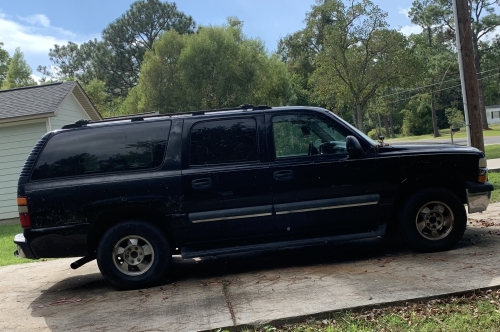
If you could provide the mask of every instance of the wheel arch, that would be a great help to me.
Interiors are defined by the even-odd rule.
[[[449,191],[456,195],[463,204],[467,204],[466,189],[466,181],[463,177],[456,173],[451,172],[449,173],[441,172],[443,173],[437,173],[421,175],[405,178],[401,183],[396,192],[394,197],[393,208],[389,226],[389,230],[394,231],[398,229],[398,218],[405,202],[411,197],[418,192],[425,189],[436,188],[441,188]]]
[[[103,234],[111,227],[121,222],[129,220],[135,220],[149,223],[159,228],[167,239],[170,245],[172,253],[175,249],[176,245],[170,226],[169,219],[159,211],[150,207],[132,207],[128,208],[117,208],[104,211],[95,218],[90,227],[87,237],[88,253],[94,253]]]

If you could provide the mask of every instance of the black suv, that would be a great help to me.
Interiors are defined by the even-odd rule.
[[[450,145],[391,145],[375,142],[328,110],[311,107],[278,107],[243,105],[236,109],[215,110],[94,122],[80,121],[44,135],[33,149],[20,175],[18,189],[18,205],[23,233],[15,236],[19,256],[33,259],[53,257],[84,257],[71,264],[76,268],[95,258],[103,275],[118,288],[144,287],[159,282],[167,273],[172,254],[179,253],[185,258],[241,252],[301,247],[338,241],[381,236],[396,229],[412,247],[421,251],[445,250],[455,245],[463,235],[467,220],[464,205],[468,204],[469,212],[486,211],[493,186],[486,181],[487,173],[485,155],[477,149]]]

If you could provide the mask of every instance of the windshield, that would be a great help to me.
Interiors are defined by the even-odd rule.
[[[372,145],[377,145],[377,142],[376,142],[365,134],[349,123],[330,111],[327,112],[331,113],[334,116],[340,121],[354,131],[359,135],[361,136]]]

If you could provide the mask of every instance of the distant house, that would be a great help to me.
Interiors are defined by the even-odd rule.
[[[493,124],[500,123],[500,105],[494,105],[490,106],[486,106],[486,112],[487,120],[488,124]]]
[[[101,116],[89,99],[78,82],[60,82],[51,84],[6,90],[0,90],[0,219],[14,218],[18,216],[18,210],[16,201],[18,176],[23,165],[32,148],[45,133],[82,119],[101,120]]]

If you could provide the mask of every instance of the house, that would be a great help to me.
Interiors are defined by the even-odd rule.
[[[488,124],[493,124],[500,123],[500,105],[493,105],[491,106],[486,106],[486,115]]]
[[[0,90],[0,219],[18,218],[18,210],[16,201],[17,193],[17,183],[20,171],[32,148],[45,133],[82,119],[102,120],[101,116],[91,102],[78,82],[59,82],[57,83],[6,90]]]

